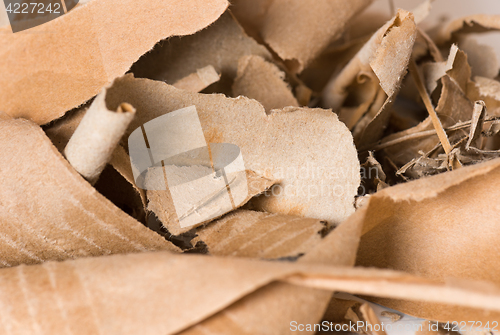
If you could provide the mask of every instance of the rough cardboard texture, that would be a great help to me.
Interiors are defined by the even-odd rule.
[[[178,235],[186,232],[196,227],[213,220],[225,214],[223,213],[207,221],[203,221],[187,227],[181,227],[172,196],[169,190],[148,190],[146,193],[148,201],[147,209],[155,214],[169,232],[174,235]],[[251,198],[264,192],[274,185],[276,181],[262,176],[250,170],[246,170],[246,181],[248,190],[248,194],[245,199],[238,207],[245,205]],[[215,208],[221,207],[221,201],[214,200],[209,204]],[[216,188],[213,193],[216,193],[222,191],[220,189]],[[163,174],[162,170],[158,169],[159,173]],[[211,169],[204,167],[208,170]]]
[[[214,22],[227,8],[228,2],[224,0],[191,0],[182,2],[157,0],[148,2],[148,6],[134,0],[118,1],[95,0],[74,9],[66,15],[40,26],[31,29],[29,33],[2,33],[0,37],[0,45],[7,46],[0,53],[2,59],[0,85],[0,103],[4,111],[13,116],[29,119],[39,124],[44,124],[62,116],[66,111],[80,105],[95,95],[116,77],[124,74],[137,59],[149,50],[160,40],[171,36],[192,34]],[[134,43],[126,43],[122,36],[128,36]],[[27,45],[31,46],[29,55],[24,52]],[[10,26],[0,28],[10,32]]]
[[[373,266],[398,270],[435,280],[444,281],[448,278],[485,281],[498,285],[498,275],[496,270],[499,260],[494,252],[499,233],[498,226],[498,205],[493,195],[498,185],[500,160],[496,160],[464,168],[451,172],[385,189],[370,197],[369,202],[359,211],[345,222],[346,225],[363,222],[364,232],[358,253],[357,264],[363,266]],[[420,317],[444,321],[454,318],[476,320],[485,320],[492,317],[483,312],[457,308],[441,308],[437,305],[384,301],[383,305]]]
[[[231,256],[275,259],[287,257],[297,257],[306,253],[321,241],[322,237],[321,231],[326,229],[326,224],[314,219],[244,210],[239,210],[229,214],[206,227],[197,229],[197,238],[192,242],[201,241],[207,244],[209,254],[217,256]]]
[[[191,36],[170,39],[167,43],[160,43],[150,52],[143,57],[132,67],[132,71],[136,77],[141,77],[163,81],[172,84],[204,67],[211,65],[221,77],[219,82],[213,86],[215,92],[222,92],[231,95],[231,86],[237,74],[238,60],[244,55],[257,55],[269,60],[273,58],[267,49],[248,36],[228,10],[215,23],[198,33]]]
[[[323,94],[324,105],[340,111],[341,118],[347,121],[349,128],[353,129],[353,133],[356,143],[361,146],[374,142],[380,139],[389,121],[391,105],[405,75],[417,34],[417,30],[412,14],[403,10],[399,10],[395,17],[390,20],[373,35],[370,39],[342,70],[339,74],[333,77],[327,85]],[[357,103],[355,107],[346,109],[340,109],[350,94],[356,94]],[[359,93],[359,86],[363,87]],[[378,89],[382,87],[383,93]]]
[[[208,333],[227,334],[252,334],[257,333],[267,335],[290,334],[289,320],[295,320],[305,324],[319,322],[327,307],[332,295],[329,291],[298,287],[284,283],[273,283],[256,291],[219,313],[184,332],[183,335],[191,335]],[[305,255],[299,259],[297,263],[308,264],[319,264],[345,266],[353,266],[362,226],[354,225],[341,225],[332,232]],[[257,248],[249,250],[248,256],[260,256]],[[295,244],[295,242],[284,242],[288,244]]]
[[[221,95],[207,95],[185,92],[163,83],[144,79],[135,79],[130,74],[116,81],[114,86],[108,90],[108,100],[117,102],[125,99],[137,109],[136,117],[129,128],[129,132],[150,120],[166,113],[195,104],[207,143],[233,143],[240,147],[246,169],[251,170],[267,178],[279,181],[282,189],[290,188],[281,194],[279,189],[273,194],[262,196],[253,204],[259,208],[272,212],[322,219],[334,224],[340,223],[354,211],[353,202],[359,183],[359,164],[350,133],[331,111],[319,109],[288,108],[266,115],[263,107],[257,102],[243,97],[231,99]]]
[[[2,185],[0,192],[0,201],[2,208],[0,215],[2,227],[1,267],[37,263],[49,260],[61,260],[87,256],[97,256],[115,253],[138,252],[152,250],[178,250],[174,246],[127,215],[101,195],[73,169],[56,149],[38,126],[27,120],[9,120],[0,122],[0,129]]]
[[[278,109],[289,106],[293,106],[298,107],[299,105],[290,88],[284,80],[285,74],[278,69],[274,64],[267,62],[261,57],[257,56],[244,56],[239,61],[237,77],[233,85],[233,96],[238,96],[242,95],[259,101],[264,107],[267,113],[273,109]]]
[[[340,0],[318,0],[314,1],[292,0],[274,0],[268,8],[263,24],[261,34],[264,40],[283,60],[288,61],[289,67],[292,71],[300,72],[332,42],[335,38],[339,38],[349,20],[368,5],[371,4],[371,0],[354,0],[347,2]]]
[[[31,334],[36,331],[41,334],[68,333],[68,329],[74,334],[85,334],[91,332],[130,334],[174,334],[201,321],[200,328],[215,318],[206,318],[226,308],[226,318],[214,323],[214,327],[240,329],[240,333],[258,330],[260,322],[252,322],[251,313],[239,314],[237,309],[243,310],[257,304],[248,300],[279,292],[289,299],[291,291],[286,292],[277,285],[288,285],[292,290],[307,289],[296,285],[389,297],[405,296],[414,301],[440,301],[467,306],[483,305],[499,311],[500,291],[480,289],[472,285],[465,287],[454,284],[443,284],[402,273],[388,270],[338,267],[327,265],[310,265],[297,263],[263,262],[242,259],[184,255],[180,256],[163,252],[81,259],[64,262],[52,262],[34,266],[23,266],[0,270],[0,295],[11,301],[9,305],[2,304],[2,319],[5,326],[20,334]],[[253,320],[273,320],[272,316],[279,318],[282,311],[272,308],[259,309],[268,317]],[[284,315],[281,331],[275,323],[273,334],[285,334],[289,329],[289,315]],[[241,318],[229,318],[237,323],[252,325],[254,329],[241,327],[233,322],[228,322],[228,316],[246,316]],[[308,310],[294,309],[303,313]]]
[[[209,65],[200,69],[197,69],[197,71],[179,80],[173,84],[174,87],[192,92],[199,92],[201,91],[210,85],[218,81],[220,77],[213,66]]]

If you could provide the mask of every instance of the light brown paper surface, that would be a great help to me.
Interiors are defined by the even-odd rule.
[[[496,271],[499,262],[496,242],[500,233],[498,226],[498,203],[495,196],[498,186],[500,160],[496,159],[491,161],[392,187],[383,190],[370,197],[368,203],[345,222],[346,225],[363,222],[364,228],[357,259],[357,265],[394,269],[440,281],[445,281],[449,278],[458,278],[472,280],[482,280],[498,285],[498,275]],[[386,301],[381,304],[409,314],[424,318],[442,321],[457,319],[486,320],[489,314],[458,308],[444,308],[437,305]]]
[[[264,40],[288,65],[289,69],[295,72],[300,72],[334,40],[340,36],[349,20],[372,2],[368,0],[352,0],[347,2],[340,0],[316,0],[312,1],[296,0],[274,0],[268,8],[262,27],[261,34]]]
[[[0,253],[0,263],[2,267],[38,263],[48,260],[61,260],[87,256],[97,256],[115,253],[136,252],[152,250],[178,250],[174,246],[126,214],[101,195],[75,171],[51,143],[38,126],[26,120],[0,120],[0,169],[1,173],[0,204],[0,218],[2,234]]]
[[[108,90],[108,101],[121,101],[126,98],[137,110],[136,117],[129,128],[130,132],[149,120],[169,112],[195,104],[207,143],[232,143],[238,145],[241,150],[246,169],[270,179],[279,181],[284,193],[279,193],[279,189],[267,196],[262,196],[253,203],[257,208],[272,212],[322,219],[334,224],[341,222],[354,211],[353,203],[359,182],[359,164],[350,133],[331,111],[318,109],[295,108],[291,107],[266,115],[263,107],[258,102],[242,97],[233,99],[220,95],[206,95],[187,92],[176,89],[164,83],[145,79],[134,79],[130,74],[116,81],[114,86]]]
[[[67,111],[83,103],[95,95],[116,77],[124,74],[137,59],[153,47],[159,40],[176,35],[189,35],[207,26],[217,19],[227,8],[228,2],[224,0],[190,0],[181,2],[158,0],[148,2],[147,6],[134,0],[118,1],[95,0],[74,9],[66,15],[25,32],[12,34],[9,27],[3,27],[0,36],[0,45],[9,46],[0,51],[1,64],[0,93],[0,107],[11,116],[30,119],[39,124],[44,124],[62,116]],[[27,45],[31,46],[29,54],[24,53]]]
[[[206,221],[199,222],[193,225],[181,227],[172,196],[169,190],[147,190],[146,194],[148,201],[147,209],[155,213],[169,233],[175,235],[179,235],[203,224],[211,221],[227,213],[223,213]],[[250,170],[246,170],[246,180],[248,192],[242,203],[236,206],[239,207],[245,205],[251,198],[264,192],[274,185],[276,181],[262,176]],[[220,208],[224,202],[218,197],[211,201],[210,204],[203,206],[211,206],[214,208]],[[221,189],[214,189],[213,194],[220,193]],[[234,210],[236,208],[232,208],[230,211]]]
[[[285,73],[281,72],[278,67],[271,63],[265,61],[262,57],[256,56],[246,56],[239,59],[237,76],[233,85],[233,96],[238,96],[242,95],[260,102],[264,107],[267,113],[273,109],[278,109],[289,106],[293,106],[298,107],[299,105],[288,84],[284,81]]]
[[[254,292],[219,313],[182,333],[184,335],[192,335],[209,333],[224,334],[253,334],[257,333],[265,335],[289,334],[290,330],[289,325],[291,319],[301,323],[315,323],[319,322],[331,298],[331,292],[295,286],[284,283],[273,283]],[[349,266],[353,265],[361,231],[361,225],[340,225],[305,255],[299,259],[297,263],[308,264],[319,264]],[[255,247],[252,251],[254,257],[260,255]]]
[[[207,244],[209,254],[216,256],[230,256],[275,259],[287,257],[293,258],[305,254],[322,240],[323,232],[327,230],[326,223],[322,223],[320,220],[245,210],[239,210],[231,213],[205,227],[198,228],[196,232],[197,236],[191,244],[201,241]]]
[[[82,259],[58,263],[54,262],[28,267],[24,266],[0,270],[0,295],[11,302],[9,306],[1,304],[3,324],[21,334],[30,334],[37,330],[42,334],[67,333],[69,328],[75,335],[95,332],[129,334],[173,334],[206,318],[236,301],[228,310],[235,310],[237,305],[258,294],[277,292],[276,284],[269,284],[278,280],[295,285],[306,286],[379,296],[396,297],[405,296],[412,300],[429,301],[444,301],[464,306],[486,305],[493,310],[499,310],[500,294],[498,290],[482,290],[473,286],[463,287],[452,284],[445,285],[399,272],[386,270],[338,267],[323,265],[308,265],[297,263],[267,262],[228,258],[184,255],[178,256],[171,253],[160,252]],[[249,313],[240,319],[237,312],[231,320],[259,327],[259,323],[249,319]],[[277,317],[281,311],[266,308],[261,310],[268,316],[258,320],[272,320],[269,315],[275,311]],[[289,331],[289,317],[282,326],[283,332],[276,328],[274,334],[283,334]],[[228,328],[235,325],[226,319],[218,325]]]

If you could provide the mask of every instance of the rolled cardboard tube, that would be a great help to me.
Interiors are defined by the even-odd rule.
[[[104,89],[96,98],[89,108],[75,132],[72,136],[64,150],[64,154],[71,165],[85,178],[92,184],[96,182],[106,165],[111,159],[113,152],[133,118],[135,114],[135,110],[133,106],[127,103],[121,103],[114,111],[107,108],[105,100],[106,92]]]

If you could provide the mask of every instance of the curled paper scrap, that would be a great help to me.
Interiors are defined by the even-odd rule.
[[[0,68],[0,108],[12,116],[29,119],[39,124],[44,124],[60,117],[67,111],[80,105],[97,94],[116,77],[124,74],[139,57],[147,52],[159,41],[171,36],[190,35],[214,22],[226,9],[229,3],[225,0],[188,0],[180,2],[173,0],[158,0],[148,1],[147,5],[135,0],[95,0],[77,7],[64,16],[37,27],[30,29],[30,33],[11,33],[9,26],[0,28],[0,45],[7,46],[0,49],[0,57],[2,61]],[[28,56],[25,51],[28,44],[31,48]]]
[[[238,207],[247,199],[248,191],[245,166],[241,152],[237,145],[226,143],[211,143],[207,145],[195,106],[190,106],[158,117],[147,122],[132,132],[128,139],[128,146],[136,185],[140,188],[147,190],[169,190],[181,228],[189,227],[220,216]]]
[[[105,100],[106,92],[104,89],[95,99],[83,117],[76,130],[71,137],[64,150],[64,154],[71,165],[84,177],[92,184],[96,182],[100,174],[110,160],[116,147],[135,114],[135,109],[130,104],[122,103],[118,107],[112,106],[109,110]]]
[[[0,242],[0,267],[39,263],[48,260],[62,260],[80,257],[153,250],[178,250],[176,247],[126,214],[100,194],[72,168],[37,125],[28,120],[10,120],[0,121],[0,169],[1,173],[0,206],[1,237]]]
[[[417,35],[417,29],[412,13],[400,9],[396,15],[377,31],[342,70],[339,74],[332,77],[323,92],[324,105],[332,108],[340,113],[340,117],[353,131],[354,139],[359,146],[377,141],[381,138],[390,118],[390,108],[400,88],[401,83],[406,73]],[[357,101],[354,108],[343,108],[344,103],[350,95]]]

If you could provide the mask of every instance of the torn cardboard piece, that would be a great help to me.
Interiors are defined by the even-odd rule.
[[[193,73],[179,80],[172,85],[179,89],[183,89],[187,91],[194,92],[200,92],[207,87],[216,82],[220,80],[220,76],[212,65],[211,65],[198,69]]]
[[[256,55],[270,61],[272,57],[267,49],[245,34],[244,30],[234,18],[229,10],[210,26],[194,35],[169,39],[168,43],[160,43],[150,52],[143,56],[131,69],[135,76],[164,81],[173,84],[202,68],[211,65],[220,76],[220,80],[215,84],[211,86],[211,90],[229,95],[232,93],[231,86],[237,74],[238,60],[244,55]]]
[[[338,109],[343,104],[349,93],[348,89],[350,85],[359,79],[360,74],[374,72],[380,81],[380,85],[384,90],[388,96],[393,96],[397,91],[405,73],[411,54],[412,49],[416,36],[416,27],[411,13],[400,10],[398,14],[377,31],[349,63],[337,76],[331,79],[324,92],[324,104],[334,109]]]
[[[452,40],[454,34],[463,33],[478,33],[485,32],[493,30],[500,30],[500,15],[476,14],[456,19],[450,22],[446,25],[442,27],[441,31],[439,31],[435,37],[436,43],[439,45],[446,43],[448,41]]]
[[[407,71],[408,63],[410,59],[417,34],[417,30],[412,14],[403,10],[399,10],[396,16],[379,29],[340,73],[331,79],[323,92],[323,103],[336,110],[340,109],[348,97],[358,95],[354,107],[341,111],[342,118],[347,121],[353,132],[356,143],[360,146],[375,142],[381,138],[389,120],[392,103],[399,90],[402,81]],[[357,84],[363,84],[366,88],[361,96],[357,91]],[[352,112],[352,116],[347,115]]]
[[[319,322],[332,296],[331,292],[294,286],[286,283],[274,283],[259,289],[232,305],[200,323],[186,330],[182,335],[193,335],[208,332],[220,334],[252,334],[257,333],[265,335],[286,334],[290,332],[289,324],[291,319],[306,324]],[[297,263],[353,266],[362,226],[352,225],[340,225],[305,255],[299,259]],[[254,257],[259,255],[257,249],[247,251],[254,253]]]
[[[279,181],[279,188],[254,200],[256,208],[272,212],[316,218],[337,224],[341,222],[354,211],[353,202],[360,181],[359,164],[350,133],[331,111],[325,110],[289,107],[266,115],[263,107],[258,102],[242,97],[233,99],[220,95],[204,95],[178,90],[164,83],[145,79],[135,79],[131,74],[115,81],[114,85],[108,92],[109,101],[121,101],[126,97],[127,101],[137,109],[136,117],[129,128],[128,134],[148,121],[165,114],[192,105],[196,106],[206,142],[211,143],[230,143],[239,146],[247,170],[251,170],[264,177]]]
[[[389,297],[405,297],[414,301],[438,301],[465,306],[484,306],[490,309],[489,319],[493,320],[498,317],[500,294],[498,289],[485,291],[474,287],[463,287],[451,284],[444,284],[398,272],[387,270],[337,267],[322,265],[308,265],[297,263],[267,262],[230,258],[184,255],[180,256],[165,252],[157,252],[82,259],[64,262],[52,262],[34,266],[24,266],[0,270],[0,294],[10,302],[10,309],[1,304],[4,324],[19,333],[31,333],[36,328],[40,334],[63,333],[69,329],[75,335],[95,332],[129,334],[175,334],[195,324],[206,325],[209,317],[217,312],[233,309],[235,314],[226,313],[226,318],[213,325],[223,328],[247,330],[259,329],[260,323],[252,318],[252,313],[241,314],[235,311],[237,306],[242,310],[250,307],[248,299],[253,295],[277,292],[282,282],[296,289],[295,285]],[[288,317],[287,322],[272,324],[272,334],[284,333],[290,329]],[[261,307],[268,317],[256,320],[272,320],[271,315],[279,317],[281,310]],[[238,327],[238,323],[254,326],[249,328]],[[192,294],[196,295],[196,304],[191,300]],[[240,315],[246,315],[241,318],[227,318]],[[310,317],[296,321],[311,321]],[[20,295],[21,290],[27,294]]]
[[[106,165],[110,160],[114,150],[121,139],[124,133],[135,115],[135,110],[132,105],[125,102],[120,103],[118,106],[112,106],[106,103],[106,90],[103,90],[95,99],[86,112],[74,133],[72,135],[64,150],[64,155],[72,166],[85,178],[92,184],[96,182]]]
[[[29,119],[39,124],[44,124],[60,117],[67,111],[80,105],[97,94],[116,77],[124,74],[137,59],[153,47],[158,41],[174,35],[189,35],[207,26],[216,20],[227,8],[228,2],[224,0],[213,0],[207,1],[191,0],[180,3],[173,1],[152,1],[146,6],[133,0],[119,1],[109,1],[95,0],[71,10],[68,14],[40,26],[32,28],[29,33],[10,33],[10,27],[1,27],[0,45],[9,46],[0,50],[0,56],[3,60],[0,69],[2,76],[0,80],[0,108],[12,116]],[[126,43],[122,36],[128,36],[133,43]],[[27,45],[31,46],[29,56],[24,52]]]
[[[192,210],[188,210],[185,214],[179,214],[179,200],[174,198],[170,189],[158,190],[147,190],[146,194],[148,201],[147,209],[156,215],[170,234],[179,235],[199,226],[214,220],[235,209],[231,203],[226,208],[227,200],[225,196],[227,188],[225,184],[214,183],[214,184],[203,184],[203,192],[208,193],[209,197],[205,197]],[[246,180],[237,181],[237,183],[244,183],[248,192],[242,201],[234,204],[236,208],[242,206],[248,202],[251,198],[264,192],[277,182],[264,177],[250,170],[245,170]],[[198,212],[202,216],[211,211],[217,213],[201,220],[189,221],[188,215],[192,215],[194,211]],[[164,169],[168,169],[166,173],[175,174],[180,174],[184,179],[184,174],[190,175],[195,172],[191,169],[185,172],[177,168],[164,167]],[[184,192],[184,196],[183,201],[190,206],[193,194]],[[207,174],[212,172],[212,169],[208,167],[203,167],[201,174]],[[232,189],[236,186],[234,182],[230,182],[229,185]],[[162,178],[164,172],[160,169],[156,172],[160,173]],[[187,221],[189,224],[181,224],[182,220]],[[192,192],[201,192],[197,189],[193,189]],[[169,188],[171,184],[169,180]],[[191,224],[188,222],[196,222]]]
[[[366,204],[343,224],[349,225],[363,222],[364,228],[357,259],[357,265],[393,269],[441,281],[454,277],[462,279],[483,281],[498,285],[498,276],[495,271],[499,260],[492,251],[497,249],[496,236],[500,235],[498,228],[498,206],[495,195],[498,187],[500,159],[495,160],[384,189],[371,196]],[[377,302],[383,305],[417,317],[441,321],[456,319],[486,320],[488,313],[468,309],[446,307],[424,303],[385,300]]]
[[[318,220],[293,216],[243,210],[237,210],[210,224],[205,227],[201,227],[196,230],[197,237],[193,239],[192,244],[201,241],[207,245],[209,254],[216,256],[230,256],[260,258],[266,259],[295,258],[305,254],[321,241],[328,230],[326,224]]]
[[[347,2],[339,0],[330,1],[326,0],[307,1],[299,0],[274,0],[269,6],[262,24],[261,34],[264,40],[285,62],[292,72],[299,73],[334,40],[340,37],[348,21],[371,3],[371,0],[354,0]]]
[[[259,43],[264,44],[260,33],[269,8],[273,1],[274,0],[235,0],[231,2],[231,11],[243,27],[248,35],[257,40]]]
[[[394,144],[385,148],[384,153],[395,165],[404,167],[408,163],[423,156],[418,152],[422,152],[424,156],[435,153],[440,148],[439,139],[435,136],[436,132],[427,135],[433,128],[433,124],[437,125],[440,130],[440,137],[446,143],[458,132],[449,132],[454,126],[471,119],[474,105],[469,97],[476,98],[477,94],[473,92],[474,84],[470,79],[471,72],[465,53],[453,45],[450,50],[450,54],[446,62],[430,63],[423,64],[423,69],[426,74],[426,81],[427,91],[424,87],[419,89],[420,94],[426,102],[426,108],[429,114],[433,114],[434,107],[427,92],[437,87],[436,80],[440,80],[442,84],[441,93],[435,111],[439,117],[438,119],[429,117],[416,126],[390,135],[381,141],[380,144],[393,142]],[[447,148],[447,152],[451,152],[451,142]],[[443,134],[442,127],[447,128],[447,133]],[[413,72],[418,73],[418,69]],[[447,163],[443,168],[446,169]]]
[[[278,109],[289,106],[299,107],[299,103],[293,94],[288,84],[284,81],[285,77],[285,73],[280,71],[278,67],[273,64],[266,61],[261,57],[257,56],[246,56],[239,59],[237,76],[233,85],[233,96],[238,96],[242,95],[260,102],[268,113],[273,109]]]
[[[157,234],[151,231],[126,214],[101,195],[72,168],[37,125],[25,120],[8,120],[0,122],[0,135],[2,183],[0,194],[2,233],[0,263],[2,267],[38,263],[49,260],[60,260],[117,253],[136,252],[151,250],[169,250],[174,251],[179,250]]]

